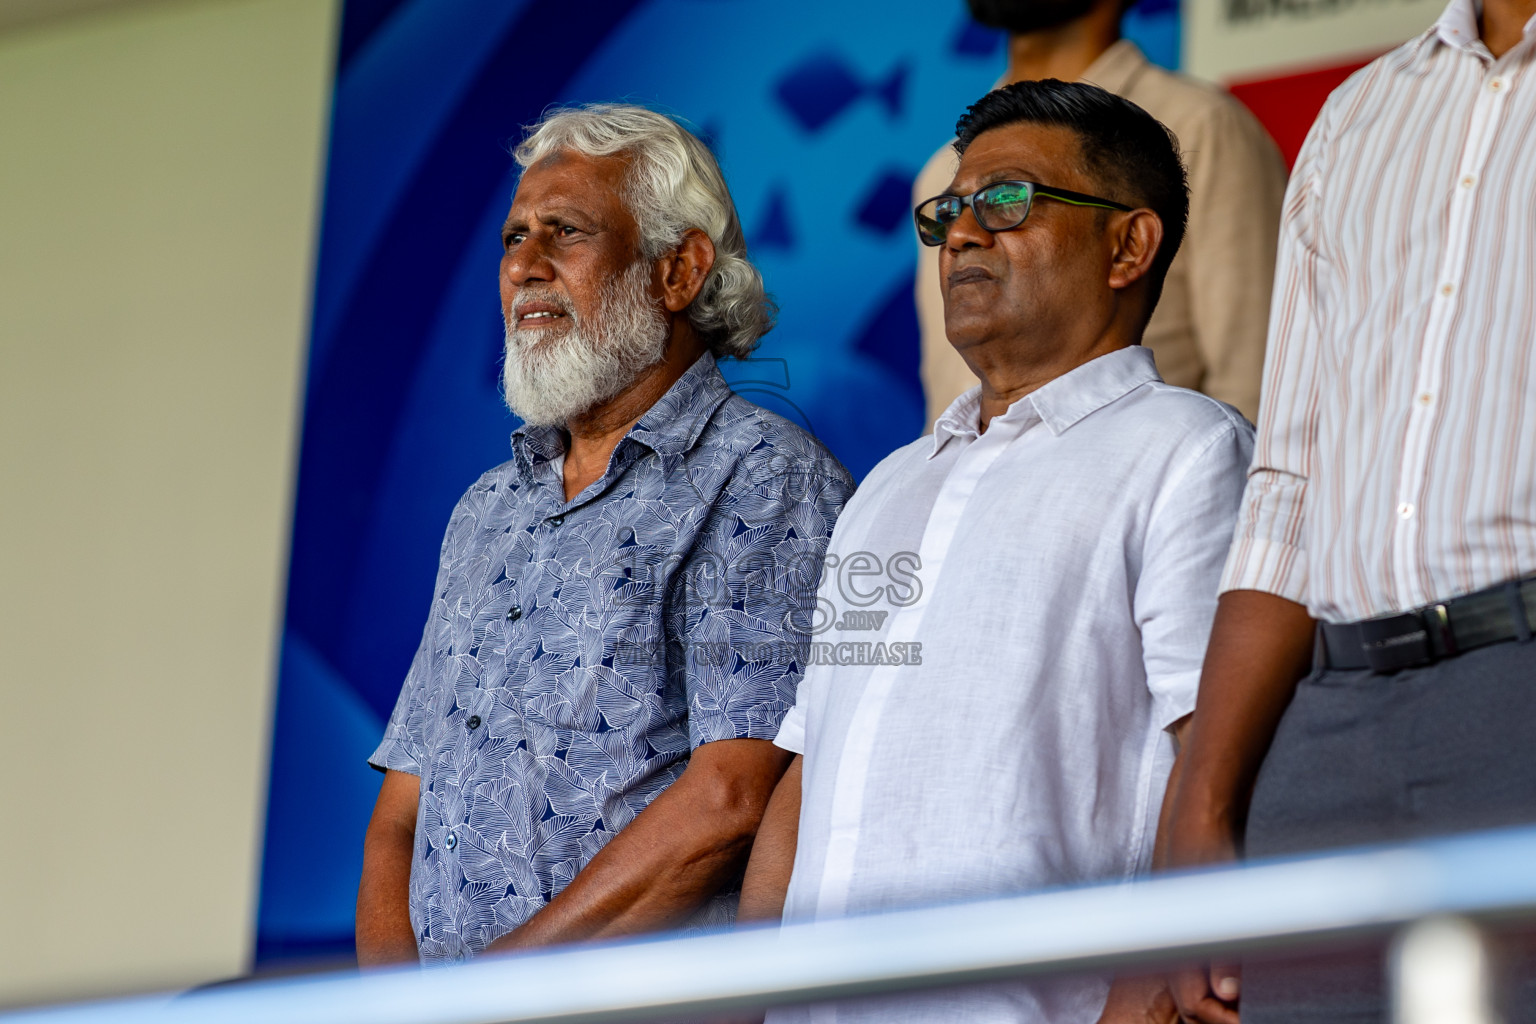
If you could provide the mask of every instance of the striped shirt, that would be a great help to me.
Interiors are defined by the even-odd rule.
[[[1536,572],[1536,67],[1536,17],[1526,24],[1522,42],[1496,61],[1480,39],[1473,0],[1455,0],[1430,30],[1361,70],[1331,96],[1301,151],[1286,197],[1255,456],[1222,588],[1267,591],[1306,605],[1314,616],[1337,623],[1399,612]]]

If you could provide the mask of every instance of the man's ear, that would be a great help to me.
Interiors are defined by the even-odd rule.
[[[677,248],[670,254],[658,261],[664,305],[669,312],[680,312],[688,307],[698,295],[716,259],[715,247],[706,233],[698,229],[689,229],[683,236]]]
[[[1150,272],[1163,238],[1163,227],[1159,216],[1149,208],[1139,208],[1124,215],[1116,230],[1108,283],[1112,289],[1123,289],[1146,277]]]

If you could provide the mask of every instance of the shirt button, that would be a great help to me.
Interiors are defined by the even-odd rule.
[[[552,527],[559,527],[564,522],[564,515],[556,515],[547,520]]]
[[[1417,402],[1422,406],[1428,406],[1432,404],[1433,396],[1428,393],[1423,393],[1418,396]]]
[[[1440,290],[1442,295],[1449,297],[1453,294],[1455,289],[1453,284],[1449,283],[1446,283],[1442,285]]]
[[[1476,181],[1475,176],[1472,175],[1468,175],[1463,177],[1460,183],[1463,188],[1471,189],[1475,185]]]
[[[518,621],[522,616],[522,609],[516,605],[512,605],[506,613],[506,620],[510,622]]]
[[[465,723],[467,730],[473,730],[477,728],[481,725],[482,721],[481,717],[477,715],[471,715],[466,719]]]
[[[1496,92],[1501,91],[1504,86],[1504,80],[1500,77],[1491,80],[1488,84],[1489,91]]]
[[[444,843],[445,848],[450,851],[454,850],[458,844],[458,838],[456,833],[451,832],[446,835]]]
[[[1413,516],[1415,509],[1413,504],[1405,502],[1398,505],[1397,513],[1400,518],[1406,520]]]

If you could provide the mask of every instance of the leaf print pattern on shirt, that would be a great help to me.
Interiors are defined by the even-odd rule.
[[[513,436],[514,459],[486,473],[459,501],[444,537],[434,598],[423,637],[373,765],[419,775],[421,791],[410,892],[411,917],[423,961],[442,962],[471,956],[533,915],[685,768],[692,748],[720,738],[773,739],[801,675],[821,563],[837,514],[853,490],[849,475],[812,436],[731,393],[710,356],[703,356],[616,447],[604,476],[569,503],[563,498],[561,434],[551,429],[520,428]],[[702,910],[699,921],[725,922],[734,909],[727,895]]]

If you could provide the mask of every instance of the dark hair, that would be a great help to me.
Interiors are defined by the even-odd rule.
[[[1130,206],[1151,208],[1163,222],[1163,238],[1149,274],[1151,310],[1160,294],[1167,271],[1182,241],[1188,218],[1188,186],[1175,135],[1142,108],[1095,85],[1048,80],[1017,82],[992,91],[973,104],[957,122],[954,149],[961,154],[984,131],[1018,122],[1068,128],[1078,136],[1086,173],[1095,180],[1101,195]]]

